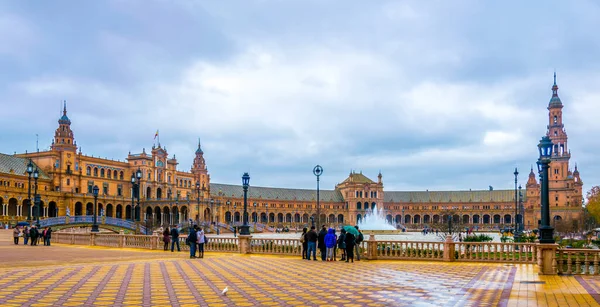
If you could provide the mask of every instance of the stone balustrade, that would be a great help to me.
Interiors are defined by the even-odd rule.
[[[559,249],[557,244],[520,243],[454,242],[450,236],[444,242],[432,242],[377,240],[372,235],[368,241],[363,241],[358,245],[361,258],[373,260],[380,259],[454,261],[520,263],[538,264],[540,274],[589,274],[598,275],[600,260],[600,250],[580,249]],[[293,256],[300,256],[302,252],[302,243],[297,239],[253,238],[249,236],[239,236],[235,238],[219,237],[210,236],[205,244],[205,251],[214,252],[221,252],[288,255]],[[163,237],[156,232],[152,236],[138,235],[125,235],[122,230],[120,234],[90,233],[67,233],[57,232],[52,234],[54,243],[100,246],[123,248],[160,249],[163,245]],[[183,251],[189,250],[189,246],[185,244],[186,237],[179,237],[180,246]]]
[[[537,263],[537,247],[535,243],[502,243],[480,242],[461,242],[459,243],[454,243],[455,259],[457,261],[495,262],[526,263]]]
[[[577,275],[598,275],[599,273],[600,250],[584,249],[561,249],[557,251],[556,264],[558,274]]]

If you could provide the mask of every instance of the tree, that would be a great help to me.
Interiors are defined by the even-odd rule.
[[[587,198],[588,202],[586,206],[586,208],[589,213],[594,219],[597,223],[600,223],[600,186],[595,186],[591,188],[591,190],[587,192]]]
[[[460,217],[455,211],[446,209],[442,211],[440,223],[432,224],[431,227],[438,230],[438,237],[441,241],[445,241],[447,235],[452,235],[454,241],[457,242],[459,241],[459,233],[464,232],[465,228],[461,221]],[[449,219],[451,219],[452,223],[449,223]]]

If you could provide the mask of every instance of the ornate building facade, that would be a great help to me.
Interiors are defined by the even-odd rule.
[[[94,186],[99,186],[98,211],[104,216],[136,220],[154,225],[183,224],[190,220],[229,224],[241,222],[243,213],[243,192],[241,186],[215,183],[211,182],[202,148],[199,141],[190,172],[177,170],[178,160],[158,143],[148,153],[144,148],[140,153],[128,155],[125,162],[84,155],[77,145],[65,105],[49,151],[9,155],[0,154],[0,222],[9,223],[25,220],[34,214],[30,201],[36,189],[41,196],[42,217],[92,215],[94,210],[92,190]],[[376,182],[359,172],[352,172],[332,190],[320,190],[320,207],[316,206],[316,190],[257,187],[250,186],[248,200],[249,220],[278,227],[307,225],[311,219],[327,224],[356,224],[372,207],[383,208],[384,214],[390,222],[412,228],[420,228],[442,222],[451,216],[453,220],[467,226],[477,226],[481,228],[503,227],[512,225],[515,219],[523,221],[526,229],[537,228],[540,218],[540,187],[532,168],[523,195],[515,200],[515,190],[451,191],[384,191],[382,173],[378,174]],[[551,213],[555,222],[567,223],[576,227],[582,217],[582,183],[577,166],[571,171],[569,163],[571,155],[567,145],[568,138],[562,120],[562,103],[559,97],[555,78],[549,105],[547,133],[554,144],[554,154],[550,167],[550,189]],[[30,160],[39,172],[38,180],[30,180],[26,168]],[[523,210],[515,213],[515,203],[522,204]],[[142,176],[139,180],[134,177],[138,169]],[[140,187],[136,190],[132,181]]]

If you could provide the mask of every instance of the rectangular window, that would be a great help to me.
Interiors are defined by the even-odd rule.
[[[88,193],[91,194],[93,193],[93,181],[89,181],[88,184]]]
[[[67,178],[66,183],[67,187],[68,186],[70,185],[70,180],[71,179]]]
[[[109,187],[107,183],[104,183],[103,186],[103,195],[108,195],[109,193]]]
[[[118,196],[122,196],[122,185],[118,185],[117,190],[117,194]]]

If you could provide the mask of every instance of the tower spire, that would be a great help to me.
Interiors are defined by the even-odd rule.
[[[63,112],[63,116],[66,116],[67,112],[66,107],[66,100],[64,100],[63,103],[64,103]]]

